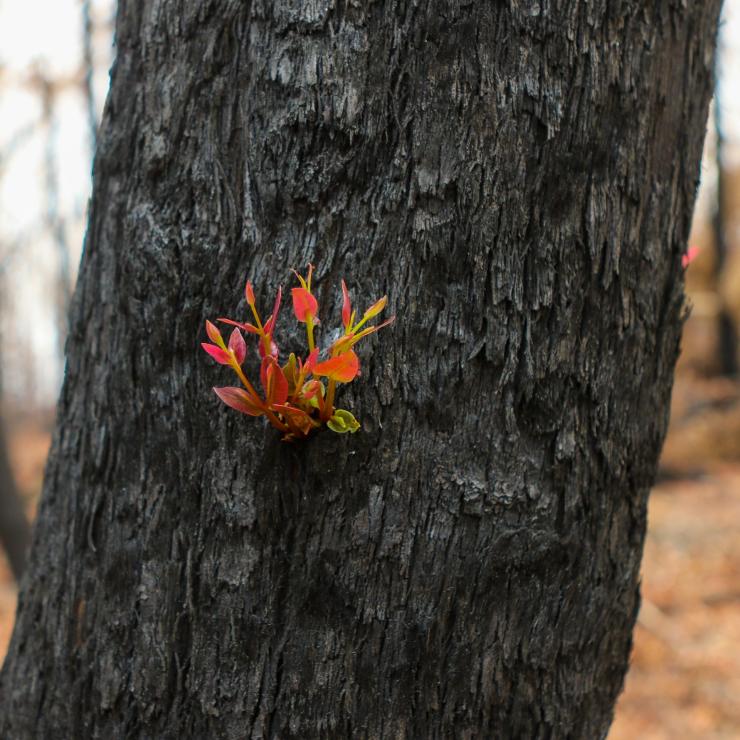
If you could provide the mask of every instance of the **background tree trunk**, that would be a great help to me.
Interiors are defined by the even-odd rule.
[[[647,498],[665,428],[683,309],[681,256],[689,228],[707,107],[718,2],[485,2],[135,2],[120,2],[116,63],[100,137],[85,254],[72,311],[68,367],[27,580],[2,681],[2,737],[560,737],[604,737],[626,669],[635,614]],[[399,322],[362,350],[363,376],[340,396],[364,423],[358,436],[321,434],[304,444],[284,445],[273,431],[222,407],[209,389],[227,378],[198,348],[205,317],[235,314],[247,274],[267,310],[276,288],[310,260],[318,266],[317,284],[326,330],[339,318],[339,277],[368,300],[387,292]]]
[[[2,346],[0,346],[0,542],[6,554],[7,560],[16,582],[20,581],[25,570],[31,537],[31,530],[26,514],[23,500],[16,484],[16,480],[11,463],[9,446],[5,431],[3,402],[4,384],[3,379]],[[3,274],[0,266],[0,291],[3,286]],[[3,307],[0,300],[0,319],[4,318],[2,311]]]
[[[27,556],[27,552],[30,541],[30,527],[24,510],[24,506],[16,485],[10,461],[3,421],[0,417],[0,539],[15,579],[19,581],[25,569]]]

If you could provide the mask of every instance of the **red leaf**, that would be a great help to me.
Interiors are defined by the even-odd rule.
[[[267,405],[270,406],[275,403],[282,404],[287,400],[288,394],[288,382],[285,375],[273,357],[271,356],[264,358],[261,368],[261,379],[263,387],[265,391]]]
[[[201,345],[205,351],[209,353],[218,363],[228,365],[232,363],[232,358],[230,353],[212,344],[202,343]]]
[[[255,302],[255,298],[251,281],[247,281],[245,289],[245,295],[248,305],[254,306]]]
[[[222,401],[228,406],[236,410],[251,416],[260,416],[264,414],[264,410],[261,403],[245,390],[234,387],[214,387],[213,390]]]
[[[344,280],[341,282],[343,297],[342,320],[345,331],[349,326],[351,318],[351,305],[348,290]]]
[[[295,315],[298,321],[305,323],[311,318],[316,316],[318,309],[318,305],[314,296],[305,288],[300,287],[292,289],[293,306]]]
[[[685,268],[696,258],[700,250],[701,249],[697,246],[694,245],[689,247],[686,253],[682,257],[682,266]]]
[[[260,334],[259,329],[253,325],[249,323],[244,323],[224,318],[217,318],[218,321],[229,325],[237,327],[243,330],[243,331],[255,334]]]
[[[230,337],[228,348],[233,352],[237,362],[240,366],[242,365],[246,356],[247,348],[245,341],[238,328],[234,328]]]
[[[206,320],[205,324],[206,326],[206,331],[209,338],[215,345],[223,347],[224,345],[223,340],[219,330],[212,322]]]
[[[334,381],[345,383],[349,382],[355,378],[359,372],[359,360],[356,354],[351,350],[318,364],[313,369],[313,374],[317,376],[325,376]]]
[[[308,357],[304,366],[307,372],[312,372],[314,367],[317,363],[319,355],[319,347],[315,347],[311,352]]]
[[[271,371],[268,370],[269,381],[271,386],[271,399],[273,403],[282,404],[288,399],[288,382],[282,370],[277,363],[273,362],[271,366]]]

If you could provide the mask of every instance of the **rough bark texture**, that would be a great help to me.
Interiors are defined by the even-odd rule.
[[[2,737],[87,738],[404,737],[603,738],[628,663],[648,496],[665,427],[683,308],[681,257],[690,221],[706,114],[718,1],[435,2],[123,0],[118,18],[118,55],[100,137],[90,222],[68,345],[68,369],[27,579],[2,680]],[[267,311],[277,285],[310,260],[316,264],[325,327],[339,314],[338,279],[368,298],[388,292],[398,325],[362,349],[363,377],[340,396],[364,423],[357,436],[322,433],[303,445],[283,445],[275,432],[222,407],[209,389],[228,379],[197,347],[206,317],[235,314],[247,274]]]

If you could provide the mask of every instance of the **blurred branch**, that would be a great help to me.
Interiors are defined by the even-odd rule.
[[[92,41],[94,28],[91,13],[91,0],[82,0],[82,15],[83,31],[82,35],[84,78],[84,87],[87,109],[90,145],[91,161],[94,157],[97,140],[97,108],[94,90],[94,62]]]
[[[0,226],[0,278],[5,280],[6,296],[17,303],[4,316],[9,326],[16,326],[28,317],[30,303],[41,298],[34,310],[35,317],[46,324],[46,332],[51,319],[57,331],[60,355],[63,351],[76,266],[77,236],[82,229],[87,194],[80,189],[87,186],[80,177],[82,169],[90,177],[98,130],[99,112],[104,94],[102,73],[110,64],[113,50],[112,39],[116,8],[116,0],[78,0],[78,5],[69,8],[68,18],[77,24],[73,37],[67,40],[66,51],[73,47],[75,60],[58,64],[56,49],[37,49],[38,56],[23,55],[27,61],[4,64],[0,59],[0,92],[13,110],[0,137],[0,178],[5,177],[4,190],[9,196],[2,212],[8,216]],[[47,366],[55,344],[41,354],[29,345],[34,371],[23,372],[17,351],[6,357],[9,381],[16,391],[26,380],[33,381],[36,367]],[[67,146],[82,145],[82,167],[67,167]],[[14,208],[22,196],[22,207]],[[19,186],[14,191],[15,177]]]
[[[25,513],[23,502],[17,489],[10,462],[4,427],[0,417],[0,541],[6,552],[7,558],[16,581],[20,580],[25,568],[28,549],[30,542],[30,526]],[[3,392],[2,373],[2,362],[0,362],[0,400]],[[0,304],[0,312],[5,307]]]
[[[58,257],[57,292],[55,305],[60,356],[64,356],[64,345],[67,333],[68,311],[71,300],[71,284],[70,251],[66,236],[65,221],[59,210],[59,186],[57,170],[56,139],[56,123],[54,113],[55,89],[53,83],[41,76],[39,80],[42,94],[43,110],[43,118],[46,129],[46,141],[44,161],[45,199],[45,221],[53,240]]]
[[[12,260],[21,249],[26,240],[22,238],[16,238],[12,244],[3,248],[0,248],[0,277],[7,269]]]
[[[14,154],[31,138],[39,126],[39,121],[25,126],[13,133],[5,144],[0,152],[0,175],[6,162],[11,159]]]
[[[35,122],[21,128],[12,134],[9,140],[5,143],[0,151],[0,179],[2,176],[3,170],[7,163],[28,140],[32,138],[39,128],[40,122]],[[22,237],[18,237],[9,245],[0,245],[0,275],[7,269],[10,262],[28,240],[29,236],[27,234]]]

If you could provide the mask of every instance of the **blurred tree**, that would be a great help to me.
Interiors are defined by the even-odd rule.
[[[28,548],[30,541],[30,526],[25,514],[23,503],[16,486],[9,455],[2,415],[0,413],[0,539],[15,579],[19,581],[25,569]],[[2,399],[2,376],[0,372],[0,402]],[[0,358],[0,370],[3,364]]]
[[[58,265],[54,279],[55,295],[54,303],[56,330],[60,358],[64,355],[73,280],[69,246],[67,238],[67,226],[65,217],[59,208],[60,188],[57,160],[58,156],[58,141],[55,108],[55,100],[60,90],[69,84],[68,80],[53,80],[38,69],[32,77],[32,86],[38,90],[42,105],[42,119],[45,137],[43,172],[45,204],[44,222],[55,248]],[[82,82],[82,75],[80,71],[72,84],[83,85],[86,92],[88,85]],[[87,72],[83,79],[87,80]]]
[[[22,501],[17,490],[9,458],[3,423],[0,418],[0,540],[6,553],[13,574],[17,581],[21,578],[25,569],[28,546],[30,542],[30,528],[24,510]]]
[[[98,143],[94,191],[81,275],[72,308],[67,373],[26,584],[2,681],[2,737],[605,737],[628,663],[648,494],[665,428],[683,310],[682,268],[711,84],[711,62],[719,2],[463,3],[163,2],[150,14],[139,3],[121,2],[117,27],[118,57]],[[342,392],[364,423],[356,436],[318,435],[306,444],[285,445],[269,430],[226,410],[208,390],[223,376],[196,348],[205,316],[232,312],[248,270],[266,307],[279,283],[310,259],[316,262],[324,325],[338,312],[337,281],[342,274],[367,297],[388,292],[399,315],[396,330],[363,354],[364,382]]]
[[[4,412],[3,351],[8,338],[3,330],[3,325],[7,319],[7,309],[4,286],[7,276],[5,271],[7,263],[19,247],[18,243],[10,245],[0,244],[0,539],[15,579],[19,581],[24,572],[30,541],[30,525],[25,513],[24,503],[17,488],[13,472],[6,438]],[[7,142],[0,153],[0,176],[2,176],[5,162],[14,152],[17,147],[32,131],[25,127]]]

